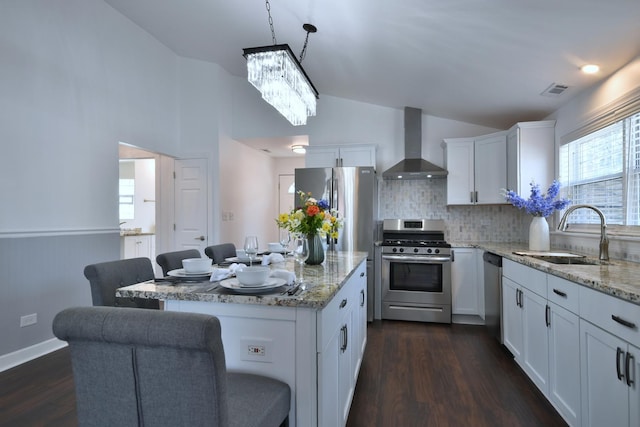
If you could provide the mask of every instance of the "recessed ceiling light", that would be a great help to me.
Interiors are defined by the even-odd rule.
[[[306,149],[304,145],[292,145],[291,148],[294,153],[298,154],[302,154],[306,153]]]
[[[587,74],[593,74],[598,72],[600,68],[599,67],[598,65],[592,64],[587,64],[589,65],[585,65],[581,68],[582,72],[586,73]]]

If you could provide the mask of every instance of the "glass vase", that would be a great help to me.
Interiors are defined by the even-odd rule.
[[[321,238],[318,234],[311,234],[307,236],[309,251],[309,256],[305,262],[308,265],[317,265],[321,264],[324,260],[325,256]]]
[[[539,216],[533,216],[529,229],[529,250],[534,251],[549,251],[550,249],[549,225],[545,217]]]

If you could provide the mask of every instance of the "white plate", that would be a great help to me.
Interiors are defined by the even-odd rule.
[[[167,273],[168,276],[175,277],[187,278],[188,277],[193,277],[210,276],[213,271],[213,267],[211,267],[206,271],[195,273],[187,273],[184,269],[180,269],[172,270]]]
[[[247,257],[239,257],[235,257],[225,258],[225,261],[235,263],[247,263],[247,265],[250,261],[251,260]],[[260,255],[253,258],[253,263],[261,263],[262,261],[262,255],[261,257]]]
[[[279,278],[269,277],[266,282],[260,285],[256,286],[247,286],[243,285],[238,282],[237,278],[231,278],[223,280],[219,283],[223,287],[237,292],[244,293],[250,293],[261,292],[285,285],[287,281]]]

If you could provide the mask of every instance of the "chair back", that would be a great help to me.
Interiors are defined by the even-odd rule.
[[[53,321],[53,331],[56,337],[69,343],[71,355],[77,403],[78,425],[109,426],[228,426],[228,419],[226,367],[219,320],[213,316],[191,313],[103,307],[73,307],[58,313]]]
[[[84,275],[89,281],[91,289],[92,300],[93,306],[122,306],[148,308],[159,308],[159,304],[157,300],[146,300],[138,298],[116,298],[115,293],[118,288],[154,279],[154,272],[150,259],[141,257],[93,264],[85,266]]]
[[[201,258],[201,253],[196,249],[190,249],[188,250],[177,251],[160,254],[156,257],[156,261],[163,271],[163,275],[167,276],[168,272],[172,270],[183,268],[182,264],[182,260],[190,258]]]
[[[225,243],[221,244],[215,245],[205,248],[205,255],[212,259],[214,264],[219,264],[224,262],[226,258],[235,257],[236,255],[236,246],[232,243]]]

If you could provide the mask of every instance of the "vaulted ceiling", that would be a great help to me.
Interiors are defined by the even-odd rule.
[[[274,0],[270,5],[277,42],[288,43],[297,55],[301,52],[305,36],[302,23],[313,23],[319,31],[310,35],[306,56],[302,64],[320,93],[395,108],[407,106],[421,108],[425,114],[504,129],[517,121],[541,119],[558,108],[583,89],[610,75],[640,53],[640,0]],[[246,77],[246,62],[242,55],[242,48],[273,44],[265,4],[262,0],[104,0],[181,56],[214,62],[233,75]],[[552,84],[565,85],[569,88],[557,97],[540,95]],[[597,63],[602,69],[594,75],[581,74],[580,67],[589,63]]]

